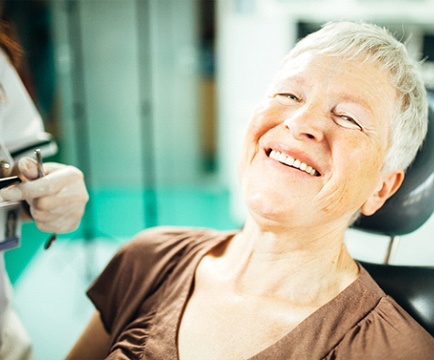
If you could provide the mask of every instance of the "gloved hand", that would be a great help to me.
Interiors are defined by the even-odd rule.
[[[63,233],[72,231],[77,228],[85,210],[85,206],[89,198],[84,181],[83,174],[80,170],[75,167],[57,163],[46,163],[43,165],[45,177],[38,178],[38,171],[36,161],[28,157],[20,159],[17,165],[19,175],[22,179],[23,183],[5,188],[0,190],[0,196],[3,200],[20,201],[25,200],[30,206],[30,212],[38,228],[42,231],[46,232]]]

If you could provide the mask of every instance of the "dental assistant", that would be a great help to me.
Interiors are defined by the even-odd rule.
[[[11,299],[12,289],[4,264],[4,251],[12,251],[22,241],[31,241],[31,239],[19,239],[19,219],[28,220],[33,219],[40,230],[47,232],[65,233],[76,229],[84,212],[88,196],[82,172],[75,167],[57,163],[48,163],[44,165],[44,177],[39,180],[36,162],[32,158],[23,157],[15,164],[10,152],[18,150],[32,140],[44,135],[43,122],[36,108],[13,65],[17,55],[16,50],[18,46],[0,31],[0,160],[10,168],[2,171],[17,173],[24,182],[0,190],[0,360],[23,360],[32,359],[31,342],[21,322],[13,308]]]

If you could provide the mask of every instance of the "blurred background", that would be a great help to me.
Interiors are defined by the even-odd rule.
[[[41,250],[48,234],[41,233],[31,224],[24,224],[21,248],[6,253],[6,263],[15,291],[15,304],[34,343],[36,360],[61,359],[73,345],[93,309],[84,294],[87,287],[119,246],[145,227],[160,225],[177,225],[232,229],[241,227],[245,213],[237,184],[237,161],[244,130],[253,109],[264,93],[282,58],[298,38],[318,28],[328,20],[347,19],[371,21],[388,27],[405,43],[415,58],[424,59],[423,72],[427,88],[434,91],[434,0],[429,0],[163,0],[3,0],[2,17],[11,21],[16,36],[25,50],[25,68],[20,72],[44,119],[47,130],[55,136],[60,151],[52,160],[75,165],[84,172],[91,198],[81,225],[76,232],[61,236],[49,251]],[[422,228],[402,238],[393,262],[399,264],[434,265],[434,219],[430,218]],[[388,243],[388,238],[349,230],[347,242],[351,253],[360,260],[382,262]]]

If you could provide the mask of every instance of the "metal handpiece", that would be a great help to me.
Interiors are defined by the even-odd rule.
[[[44,176],[43,166],[41,153],[40,149],[36,149],[35,151],[35,155],[37,163],[38,173],[38,178],[40,178]],[[56,239],[57,237],[55,233],[52,233],[46,242],[44,246],[44,249],[48,249]]]

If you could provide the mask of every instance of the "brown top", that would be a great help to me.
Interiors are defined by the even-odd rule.
[[[177,336],[181,318],[188,298],[191,293],[196,268],[200,260],[211,248],[233,236],[236,232],[226,232],[168,227],[147,230],[122,247],[88,291],[88,295],[100,312],[105,327],[111,337],[112,345],[107,359],[178,359]],[[391,298],[384,293],[362,266],[359,277],[335,298],[320,308],[277,342],[256,355],[252,359],[393,359],[434,359],[434,339]]]

